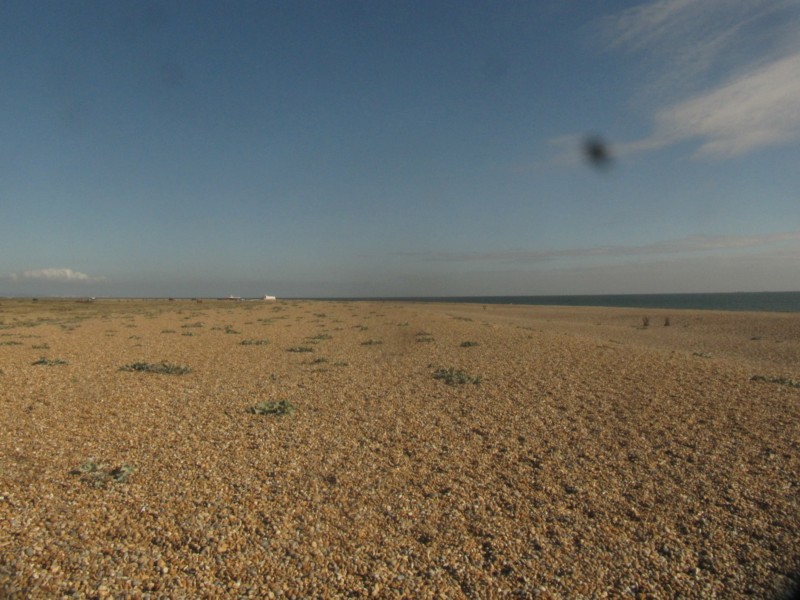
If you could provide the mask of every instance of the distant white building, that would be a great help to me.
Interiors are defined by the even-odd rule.
[[[276,301],[276,297],[274,296],[265,295],[263,299],[265,301]]]

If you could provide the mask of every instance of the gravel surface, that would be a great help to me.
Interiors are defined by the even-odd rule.
[[[704,598],[781,598],[797,585],[800,564],[800,387],[800,314],[785,314],[371,302],[0,301],[0,598],[82,597],[228,598],[373,596],[377,597]]]

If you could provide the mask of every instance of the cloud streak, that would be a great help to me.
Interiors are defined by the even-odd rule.
[[[19,273],[12,273],[8,278],[13,281],[43,281],[48,282],[71,283],[75,282],[82,283],[86,283],[105,280],[103,277],[92,277],[84,273],[67,268],[43,268],[45,269],[27,270]]]
[[[795,0],[771,0],[765,3],[747,0],[651,0],[606,18],[599,26],[611,50],[624,51],[643,60],[643,70],[650,81],[649,92],[657,98],[692,95],[708,86],[710,72],[715,71],[724,79],[762,63],[779,59],[798,50],[796,30],[800,16],[800,4]]]
[[[642,140],[617,147],[618,154],[628,154],[638,151],[656,149],[684,140],[699,139],[701,143],[694,157],[716,159],[735,157],[765,147],[787,143],[800,139],[800,52],[793,55],[756,68],[725,84],[700,95],[658,111],[655,116],[655,133]]]
[[[478,253],[464,252],[418,252],[402,253],[402,256],[415,257],[426,261],[534,263],[571,258],[614,257],[632,257],[733,250],[758,247],[785,242],[800,242],[800,231],[744,236],[720,236],[694,235],[678,240],[666,240],[649,244],[628,246],[614,245],[554,250],[508,251]]]
[[[756,291],[789,291],[798,289],[800,278],[795,267],[797,252],[796,247],[792,253],[770,250],[757,251],[745,254],[711,255],[674,255],[655,258],[645,261],[631,261],[609,264],[583,264],[564,266],[539,265],[522,267],[479,269],[469,270],[469,278],[462,274],[461,280],[469,283],[459,291],[461,295],[531,295],[677,293]],[[448,295],[443,289],[441,295]]]
[[[642,61],[643,84],[637,93],[648,99],[645,103],[651,105],[652,133],[640,139],[619,144],[614,149],[619,156],[660,149],[680,142],[697,141],[694,159],[718,160],[736,157],[765,148],[800,141],[800,36],[800,2],[796,0],[775,0],[767,3],[744,0],[654,0],[607,17],[600,25],[610,50],[624,52]],[[553,140],[557,147],[567,136]]]

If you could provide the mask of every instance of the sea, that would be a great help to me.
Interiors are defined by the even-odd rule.
[[[369,298],[369,300],[376,300],[494,304],[615,307],[677,309],[695,309],[737,311],[800,312],[800,291],[792,292],[748,292],[714,293],[645,294],[590,295],[526,296],[474,296]],[[367,298],[348,298],[348,300],[367,300]]]

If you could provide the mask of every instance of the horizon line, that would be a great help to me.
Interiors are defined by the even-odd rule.
[[[630,292],[608,293],[559,293],[537,294],[475,294],[413,295],[395,296],[391,295],[339,296],[276,296],[274,300],[398,300],[483,298],[539,298],[584,297],[635,296],[703,295],[764,294],[775,294],[800,293],[800,289],[795,290],[764,290],[712,292]],[[186,296],[155,295],[151,296],[127,296],[105,295],[99,296],[79,295],[49,295],[45,294],[33,295],[0,295],[0,299],[11,300],[33,300],[40,299],[63,300],[197,300],[224,301],[262,301],[269,302],[273,300],[265,300],[263,296],[218,296],[214,295]]]

